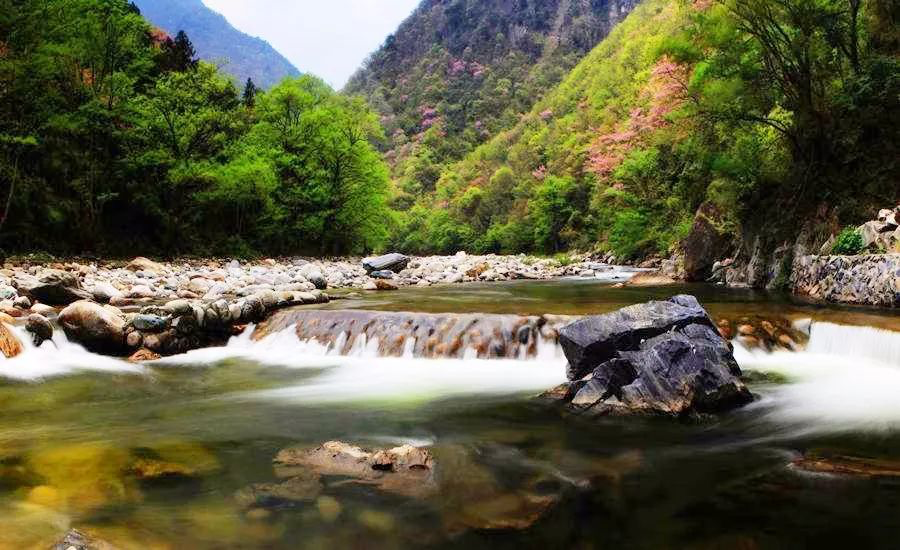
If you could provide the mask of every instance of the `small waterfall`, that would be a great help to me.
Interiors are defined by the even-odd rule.
[[[808,353],[836,355],[860,358],[867,358],[900,368],[900,333],[868,327],[849,326],[820,322],[811,324],[810,331],[810,340],[807,346]]]
[[[304,342],[315,342],[327,346],[332,355],[355,357],[398,357],[480,359],[526,359],[538,357],[549,357],[547,347],[555,348],[558,329],[573,319],[565,316],[533,316],[466,314],[434,314],[348,310],[285,310],[277,313],[254,332],[253,339],[262,339],[268,335],[294,327],[297,339]]]
[[[9,359],[0,354],[0,379],[27,381],[35,381],[47,378],[75,373],[81,371],[122,372],[140,373],[144,371],[143,367],[124,361],[91,353],[78,344],[70,342],[62,331],[57,330],[51,340],[45,342],[39,347],[34,345],[30,334],[21,327],[6,326],[20,339],[24,349],[22,353],[16,357]]]
[[[900,430],[900,332],[825,323],[813,322],[810,331],[810,340],[806,350],[797,352],[779,351],[769,353],[759,350],[749,350],[735,342],[735,357],[743,370],[784,376],[788,381],[762,390],[765,397],[759,406],[771,409],[766,416],[777,424],[813,433],[822,432],[869,431],[882,432]]]

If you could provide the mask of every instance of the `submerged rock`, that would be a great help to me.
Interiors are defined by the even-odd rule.
[[[251,485],[240,490],[235,495],[235,500],[242,508],[274,508],[292,505],[297,503],[317,501],[322,492],[323,488],[319,475],[308,471],[305,475],[298,475],[280,483],[260,483]]]
[[[879,477],[900,478],[900,461],[836,455],[831,457],[813,453],[798,458],[790,463],[793,468],[812,473],[871,478]]]
[[[575,410],[592,414],[650,413],[671,415],[716,412],[751,402],[752,396],[740,379],[741,371],[734,358],[730,344],[723,339],[715,325],[694,297],[681,295],[664,302],[652,302],[627,307],[609,314],[585,318],[560,329],[560,342],[570,363],[567,374],[571,382],[565,387],[549,391],[544,397],[562,401]]]
[[[144,348],[143,348],[132,354],[128,359],[128,361],[136,363],[140,362],[151,361],[155,361],[161,359],[161,355],[159,354]]]
[[[129,471],[138,479],[144,481],[150,481],[192,478],[199,474],[195,469],[183,464],[148,458],[139,458],[131,466]]]
[[[116,550],[116,547],[104,541],[92,537],[76,529],[72,529],[66,533],[65,537],[53,546],[51,550]]]
[[[291,448],[280,451],[274,460],[278,470],[282,476],[307,475],[311,472],[321,476],[338,476],[352,478],[355,482],[370,484],[386,492],[406,496],[422,497],[432,493],[436,487],[433,474],[433,457],[428,450],[407,445],[395,448],[371,451],[337,441],[331,441],[311,449],[303,449]]]

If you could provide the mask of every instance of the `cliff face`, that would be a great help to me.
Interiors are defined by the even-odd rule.
[[[222,65],[224,71],[234,76],[238,84],[242,85],[250,77],[260,87],[267,88],[288,76],[299,76],[299,72],[292,64],[264,40],[250,36],[237,30],[221,15],[205,6],[201,0],[134,0],[144,17],[173,36],[179,31],[185,31],[195,46],[197,53],[202,59]]]

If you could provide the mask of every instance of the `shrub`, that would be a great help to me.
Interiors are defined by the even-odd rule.
[[[847,227],[838,235],[832,248],[832,253],[838,255],[856,255],[862,252],[863,248],[863,240],[862,236],[856,228]]]
[[[647,230],[648,222],[647,218],[643,213],[633,210],[623,210],[616,215],[609,239],[609,243],[612,249],[618,257],[628,259],[637,257],[647,245]]]

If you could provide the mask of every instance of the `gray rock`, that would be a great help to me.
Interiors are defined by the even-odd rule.
[[[18,293],[16,289],[10,286],[6,285],[2,285],[0,288],[0,300],[13,300],[18,297]]]
[[[52,339],[53,333],[53,327],[49,320],[44,316],[37,314],[31,314],[27,319],[25,328],[32,336],[33,341],[36,346],[40,346],[44,341]]]
[[[741,372],[732,354],[730,344],[720,335],[703,309],[693,296],[677,296],[666,302],[653,302],[629,307],[607,315],[584,319],[561,329],[561,341],[564,334],[568,342],[564,347],[568,359],[578,367],[570,368],[569,377],[578,380],[569,384],[565,391],[556,390],[553,398],[565,400],[573,409],[595,415],[645,413],[677,416],[686,414],[717,412],[745,404],[752,400],[752,396],[740,379]],[[605,358],[586,378],[581,374],[584,366],[599,358]],[[595,346],[584,346],[585,338],[597,338]]]
[[[410,258],[404,255],[397,253],[393,253],[375,257],[367,258],[362,261],[362,265],[368,274],[375,271],[390,270],[394,272],[402,271],[409,264]]]
[[[599,365],[616,357],[618,351],[638,349],[642,341],[672,329],[694,324],[714,325],[696,299],[690,296],[678,296],[667,301],[633,305],[605,315],[587,317],[562,328],[559,335],[560,343],[569,361],[567,375],[570,380],[577,380],[592,372]]]
[[[140,331],[154,333],[162,332],[168,329],[170,325],[170,320],[169,318],[151,314],[141,314],[134,317],[132,324],[134,328]]]
[[[369,273],[369,276],[375,279],[382,279],[389,280],[395,278],[395,273],[390,270],[380,270]]]
[[[123,297],[123,293],[109,283],[101,282],[95,285],[92,290],[92,294],[95,300],[100,303],[109,303],[112,299]]]
[[[192,312],[192,303],[188,300],[181,299],[175,300],[166,303],[163,309],[172,315],[179,316],[189,314]]]
[[[17,309],[27,310],[31,308],[32,304],[31,300],[26,296],[22,296],[15,299],[13,303],[14,307],[19,308]]]
[[[315,270],[309,272],[305,274],[305,278],[314,285],[316,289],[322,290],[326,289],[328,285],[327,281],[320,271]]]
[[[63,306],[82,300],[88,300],[93,297],[90,293],[81,288],[80,280],[77,275],[62,270],[44,270],[38,277],[22,277],[15,280],[20,291],[37,301],[50,305]]]

